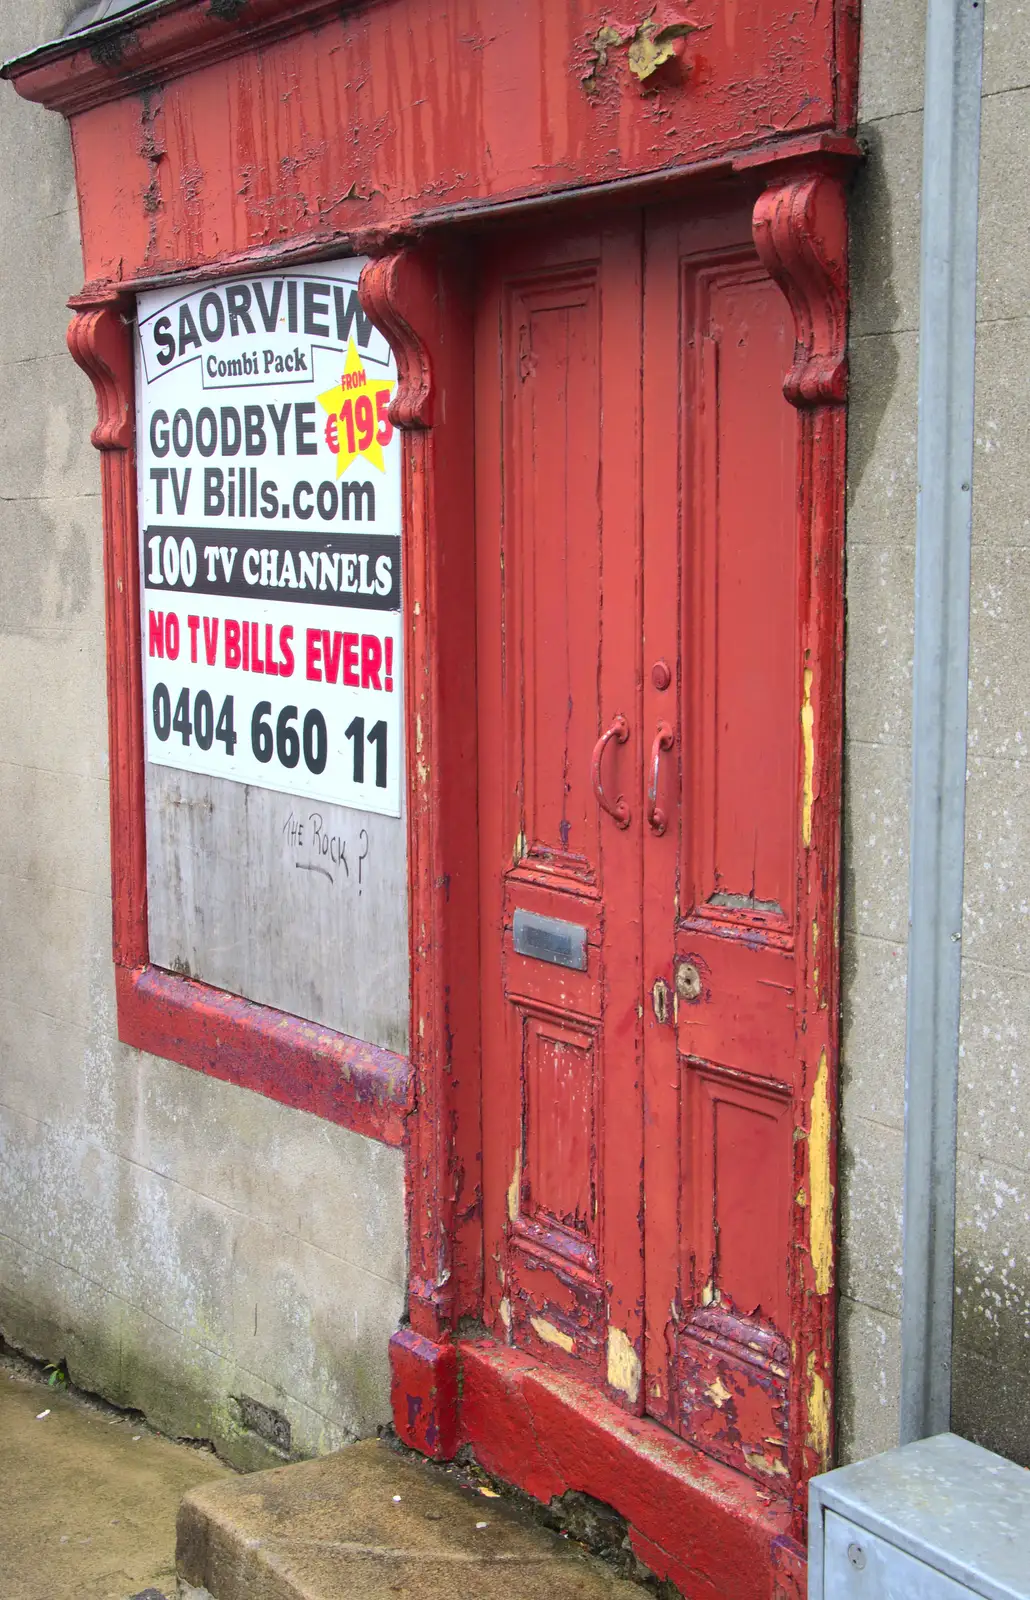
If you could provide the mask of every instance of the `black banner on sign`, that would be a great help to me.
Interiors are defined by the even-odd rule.
[[[202,596],[247,597],[368,610],[400,611],[400,537],[391,535],[276,533],[270,530],[254,530],[169,527],[150,525],[144,533],[144,585],[152,596],[163,592]]]

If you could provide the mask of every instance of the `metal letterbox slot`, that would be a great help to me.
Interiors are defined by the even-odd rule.
[[[587,930],[584,926],[558,919],[527,912],[520,909],[515,911],[513,919],[513,940],[515,953],[534,959],[584,972],[587,965],[586,945]]]

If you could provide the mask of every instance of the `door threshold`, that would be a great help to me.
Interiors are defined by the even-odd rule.
[[[641,1592],[577,1546],[540,1527],[501,1499],[487,1501],[428,1461],[400,1456],[380,1440],[368,1439],[331,1455],[215,1482],[190,1491],[182,1503],[177,1523],[177,1566],[180,1600],[365,1600],[392,1600],[399,1594],[417,1600],[636,1600]]]
[[[460,1435],[485,1470],[547,1504],[572,1489],[612,1507],[626,1522],[634,1553],[660,1579],[668,1579],[690,1600],[803,1600],[806,1580],[804,1550],[790,1535],[791,1518],[789,1502],[691,1446],[651,1419],[629,1415],[582,1380],[551,1370],[520,1351],[483,1338],[459,1343]]]

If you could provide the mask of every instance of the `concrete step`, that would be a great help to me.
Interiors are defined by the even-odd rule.
[[[542,1528],[507,1503],[455,1481],[438,1467],[402,1456],[375,1440],[358,1443],[332,1456],[197,1487],[183,1499],[177,1522],[177,1563],[182,1598],[226,1600],[481,1600],[641,1600],[642,1590],[561,1537]]]

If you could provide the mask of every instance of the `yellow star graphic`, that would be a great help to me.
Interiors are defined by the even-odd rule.
[[[393,381],[369,378],[352,338],[349,342],[346,363],[339,384],[319,396],[319,402],[329,414],[325,431],[327,443],[337,456],[336,477],[340,478],[358,455],[362,455],[381,471],[385,471],[383,448],[392,435],[392,427],[386,411]]]

